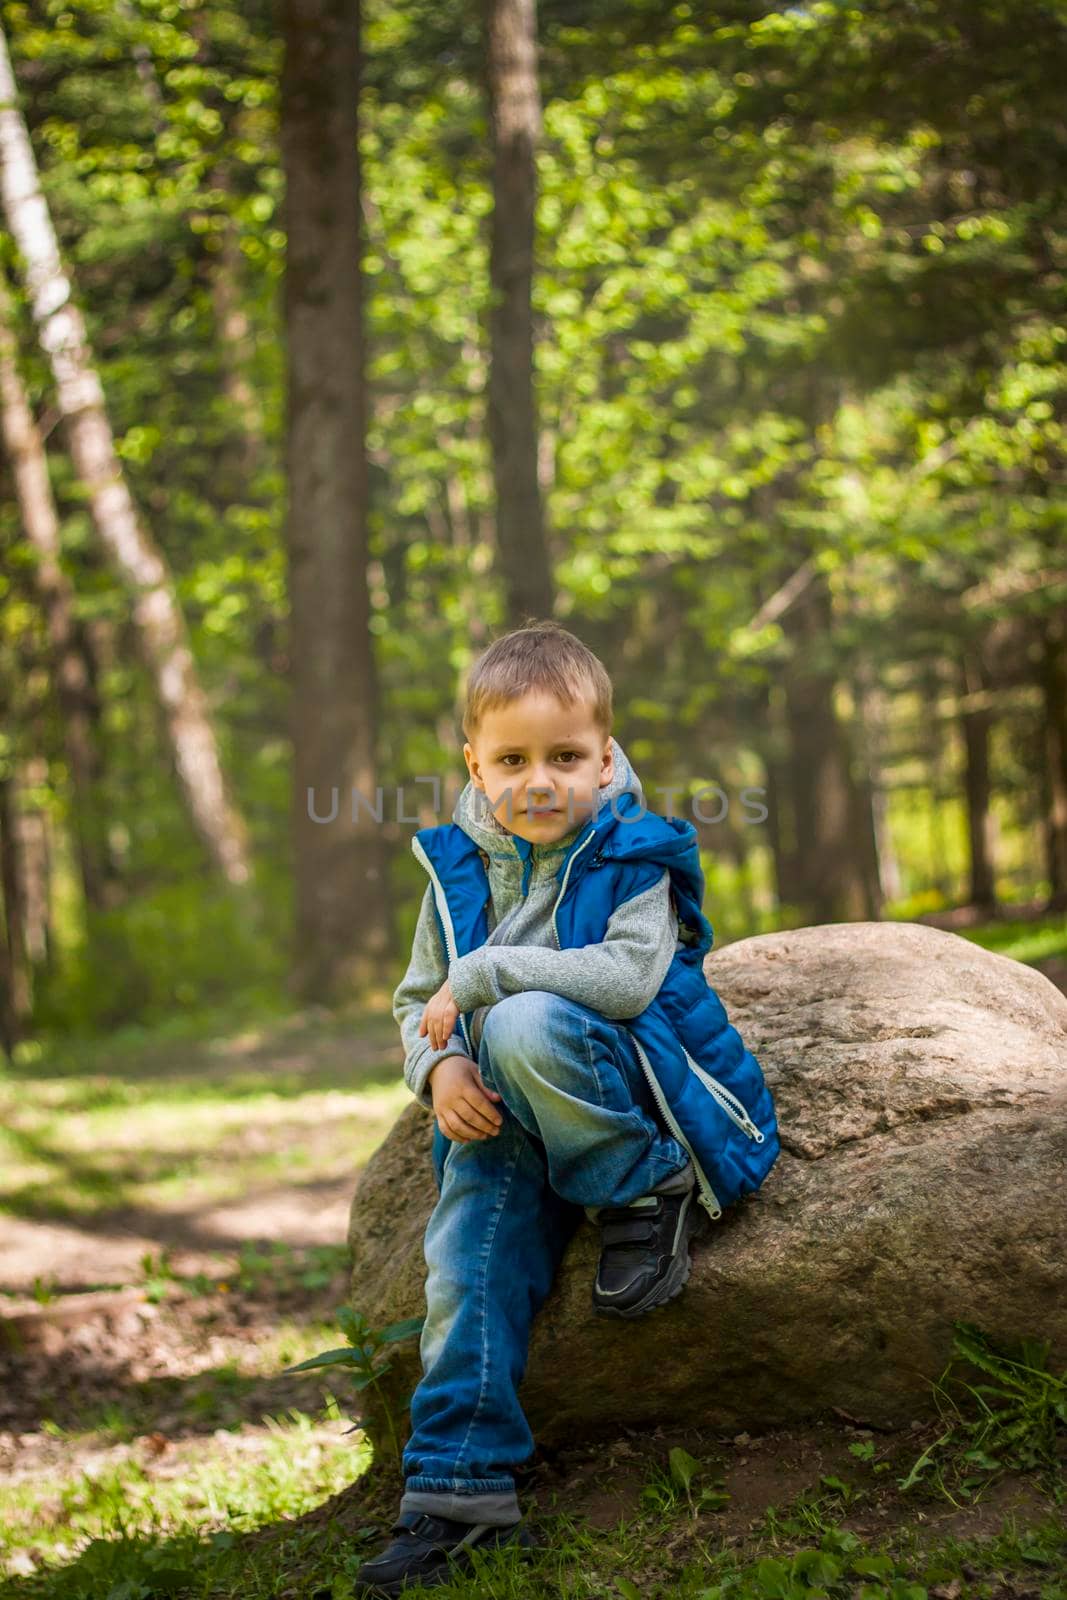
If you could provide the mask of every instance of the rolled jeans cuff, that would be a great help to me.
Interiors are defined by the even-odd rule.
[[[514,1486],[498,1487],[502,1480],[466,1480],[471,1487],[460,1490],[449,1486],[449,1480],[423,1477],[407,1478],[399,1509],[401,1515],[407,1512],[422,1512],[465,1522],[509,1526],[520,1520],[522,1516]]]

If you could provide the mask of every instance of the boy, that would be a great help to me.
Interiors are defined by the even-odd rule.
[[[692,823],[645,813],[641,786],[611,731],[612,689],[603,665],[578,639],[554,622],[538,622],[503,636],[475,664],[468,680],[464,754],[470,777],[447,825],[417,831],[412,848],[429,875],[407,972],[393,999],[406,1050],[405,1080],[434,1116],[433,1165],[440,1196],[425,1235],[427,1313],[420,1343],[423,1377],[411,1400],[412,1431],[403,1455],[405,1488],[390,1547],[359,1569],[359,1593],[392,1596],[410,1585],[448,1581],[476,1547],[533,1542],[520,1516],[513,1471],[533,1452],[533,1438],[517,1397],[533,1321],[574,1230],[586,1215],[601,1229],[601,1255],[591,1297],[598,1315],[641,1316],[682,1292],[699,1203],[715,1219],[727,1203],[760,1185],[779,1151],[773,1105],[758,1065],[728,1021],[701,968],[713,934],[702,913],[703,882]]]

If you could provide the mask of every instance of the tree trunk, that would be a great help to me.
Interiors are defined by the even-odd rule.
[[[862,771],[851,783],[852,807],[851,830],[851,848],[858,866],[862,884],[863,920],[878,920],[884,906],[877,826],[875,786],[869,771]]]
[[[884,703],[870,667],[864,666],[853,672],[853,687],[857,713],[856,727],[862,759],[861,773],[855,784],[857,807],[854,829],[865,865],[865,886],[868,921],[880,918],[886,899],[899,895],[899,875],[887,823],[886,797],[882,779],[883,725]]]
[[[48,783],[48,762],[44,756],[35,754],[16,763],[11,808],[14,846],[17,862],[22,933],[27,961],[32,970],[51,966],[53,955],[53,933],[51,921],[51,893],[52,851],[47,809],[33,797]]]
[[[768,811],[766,826],[773,864],[776,896],[779,908],[794,903],[795,877],[793,870],[795,856],[787,850],[785,821],[782,812],[785,785],[781,782],[779,763],[765,750],[763,756],[765,784],[765,799]]]
[[[245,884],[250,876],[245,827],[226,793],[215,739],[168,566],[141,523],[116,455],[101,384],[92,363],[82,316],[71,300],[71,287],[62,267],[52,221],[43,195],[26,127],[16,102],[16,88],[4,33],[0,28],[0,189],[8,222],[26,265],[30,300],[42,347],[49,359],[75,471],[85,485],[93,523],[119,577],[131,594],[140,647],[154,682],[175,757],[176,770],[194,824],[210,856],[232,884]]]
[[[982,911],[992,913],[995,909],[993,817],[990,810],[991,790],[989,755],[991,713],[985,706],[961,711],[961,722],[965,751],[965,789],[967,809],[970,868],[969,903]],[[964,696],[981,693],[986,686],[980,662],[974,653],[967,653],[961,667],[962,691]]]
[[[223,393],[238,423],[237,429],[239,442],[235,451],[237,474],[245,489],[262,463],[264,428],[262,412],[258,397],[246,374],[250,339],[250,322],[240,300],[240,280],[241,256],[235,224],[230,219],[225,225],[220,252],[212,273],[212,296],[219,346]]]
[[[36,554],[34,578],[45,617],[52,655],[52,674],[60,710],[65,751],[71,778],[74,835],[84,897],[89,907],[103,906],[108,871],[103,822],[97,802],[99,759],[94,738],[93,689],[75,625],[73,589],[60,564],[59,521],[48,472],[45,451],[18,371],[16,342],[11,325],[12,306],[0,284],[0,428],[11,467],[23,529]]]
[[[1044,742],[1046,761],[1048,805],[1045,832],[1050,887],[1049,912],[1067,909],[1067,627],[1062,616],[1050,616],[1043,622],[1039,668],[1043,702]]]
[[[823,579],[817,579],[783,615],[782,626],[793,644],[793,654],[784,671],[785,711],[790,743],[789,780],[800,880],[800,903],[808,921],[819,922],[858,920],[869,915],[865,850],[861,842],[859,809],[849,768],[848,751],[833,703],[835,676],[829,653],[831,616],[830,599]]]
[[[488,425],[495,489],[497,554],[509,626],[520,626],[527,618],[552,616],[554,593],[538,476],[538,424],[533,362],[532,290],[536,188],[535,154],[541,131],[535,0],[486,0],[486,74],[493,159],[493,203],[489,264],[491,288],[489,323]]]
[[[331,1003],[382,978],[391,951],[391,920],[383,833],[371,812],[377,793],[377,690],[367,573],[368,556],[361,272],[360,172],[357,140],[360,67],[360,0],[284,0],[285,59],[282,77],[282,148],[286,179],[287,260],[285,290],[288,357],[287,430],[290,646],[293,686],[295,929],[293,986],[300,997]]]
[[[0,930],[0,1032],[5,1053],[10,1060],[15,1044],[24,1037],[32,1003],[30,970],[26,955],[24,931],[24,905],[15,830],[14,785],[10,766],[0,765],[0,885],[3,903],[3,925]]]
[[[243,262],[236,223],[230,215],[224,223],[220,246],[210,265],[211,294],[215,321],[222,390],[232,417],[227,419],[233,428],[234,439],[225,448],[227,475],[235,494],[247,496],[249,485],[264,463],[265,423],[259,397],[247,374],[251,352],[251,325],[241,299]],[[233,176],[224,163],[213,173],[214,186],[227,193],[233,193]]]
[[[791,907],[797,910],[802,902],[803,888],[794,817],[791,810],[787,763],[781,748],[784,738],[784,695],[781,690],[768,688],[764,699],[766,730],[760,752],[764,768],[767,840],[772,854],[776,900],[779,908]]]
[[[944,688],[939,658],[928,657],[921,663],[915,688],[920,700],[921,718],[917,741],[921,748],[921,758],[928,776],[927,789],[929,800],[927,815],[927,877],[943,903],[948,903],[961,897],[965,892],[957,874],[950,865],[952,856],[945,826],[944,802],[958,795],[959,785],[946,760],[946,726],[941,718],[940,703]]]

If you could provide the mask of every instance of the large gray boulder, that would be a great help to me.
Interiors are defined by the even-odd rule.
[[[948,933],[917,924],[829,924],[746,939],[708,956],[707,976],[762,1066],[776,1100],[783,1152],[761,1190],[739,1202],[694,1242],[692,1275],[682,1297],[650,1317],[626,1323],[597,1318],[589,1304],[599,1233],[583,1220],[534,1328],[521,1398],[535,1435],[546,1443],[609,1432],[618,1424],[681,1423],[753,1430],[812,1418],[836,1406],[877,1425],[893,1426],[933,1410],[930,1383],[950,1355],[954,1317],[976,1323],[997,1339],[1026,1334],[1053,1340],[1053,1359],[1067,1364],[1067,999],[1040,973]],[[424,1313],[422,1235],[436,1196],[430,1160],[431,1116],[412,1103],[362,1173],[352,1210],[353,1304],[378,1325]],[[402,1406],[420,1375],[417,1347],[397,1345],[388,1392]],[[380,1424],[372,1406],[365,1423],[375,1436]]]

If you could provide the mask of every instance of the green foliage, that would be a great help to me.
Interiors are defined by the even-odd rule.
[[[381,1385],[381,1381],[391,1369],[392,1363],[388,1358],[380,1359],[380,1353],[386,1346],[418,1336],[422,1330],[424,1319],[410,1319],[379,1329],[372,1328],[365,1316],[348,1306],[342,1306],[336,1313],[338,1323],[347,1340],[347,1345],[328,1350],[285,1370],[293,1373],[328,1367],[343,1367],[353,1372],[352,1386],[357,1391]],[[379,1387],[379,1399],[385,1413],[397,1465],[401,1460],[401,1448],[392,1409],[384,1388]]]
[[[999,1346],[977,1326],[961,1320],[954,1321],[953,1352],[934,1389],[943,1419],[950,1419],[948,1427],[924,1450],[898,1485],[903,1492],[932,1485],[956,1506],[963,1500],[976,1500],[1008,1470],[1037,1471],[1059,1501],[1064,1495],[1058,1475],[1057,1436],[1067,1428],[1067,1372],[1054,1376],[1047,1364],[1051,1343],[1025,1337],[1012,1346]],[[968,1367],[991,1381],[970,1381],[960,1373]]]
[[[44,1516],[38,1518],[33,1542],[48,1540],[54,1524],[68,1540],[32,1577],[2,1581],[3,1594],[39,1595],[50,1600],[152,1600],[161,1595],[247,1594],[250,1563],[259,1566],[245,1536],[265,1523],[284,1524],[314,1509],[324,1497],[341,1491],[366,1464],[366,1456],[333,1446],[327,1454],[311,1417],[291,1409],[283,1417],[267,1418],[268,1432],[255,1451],[233,1452],[201,1446],[176,1477],[151,1472],[134,1456],[96,1462],[47,1484],[50,1496]],[[23,1515],[12,1526],[11,1511],[23,1512],[24,1486],[14,1485],[4,1493],[6,1514],[0,1534],[0,1552],[5,1552]],[[295,1530],[288,1553],[290,1561],[306,1564],[310,1555],[306,1531]],[[271,1555],[264,1552],[257,1578],[264,1594],[275,1594]],[[326,1559],[329,1566],[342,1565],[342,1554],[334,1549]],[[356,1544],[374,1530],[365,1528],[350,1535]],[[322,1561],[326,1544],[319,1532],[317,1556]],[[334,1406],[331,1421],[340,1418]]]
[[[1067,915],[1055,915],[1025,923],[1006,919],[972,929],[961,929],[961,934],[986,948],[1020,961],[1029,962],[1051,959],[1067,960]]]
[[[84,935],[39,982],[38,1018],[42,1029],[58,1033],[107,1030],[135,1017],[149,1028],[184,1010],[195,1011],[224,1007],[236,993],[264,1018],[275,1014],[284,1002],[285,951],[274,929],[258,930],[240,898],[203,873],[159,880],[114,909],[84,910]],[[263,893],[281,921],[288,913],[280,898],[286,887],[276,872],[263,884]]]
[[[683,1498],[695,1518],[702,1510],[719,1510],[728,1503],[730,1496],[724,1489],[725,1476],[721,1473],[714,1476],[709,1483],[699,1485],[695,1494],[692,1485],[695,1476],[707,1476],[706,1468],[683,1448],[675,1447],[670,1450],[666,1472],[659,1466],[653,1466],[648,1482],[641,1492],[641,1503],[658,1514],[671,1513]]]
[[[785,616],[757,622],[762,606],[806,560],[831,592],[831,628],[816,648],[843,689],[874,683],[887,695],[885,739],[875,741],[858,694],[839,707],[859,771],[881,760],[905,908],[957,901],[967,872],[957,707],[957,665],[963,650],[999,638],[1004,665],[994,759],[1005,895],[1044,893],[1041,713],[1031,679],[1040,628],[1063,608],[1064,434],[1062,17],[1052,3],[789,7],[695,19],[683,8],[601,0],[541,11],[544,132],[537,157],[535,352],[546,506],[561,613],[603,654],[615,676],[620,738],[641,752],[645,782],[689,781],[708,751],[734,794],[782,753],[781,691],[798,659]],[[282,44],[275,9],[264,4],[17,0],[4,8],[20,95],[135,497],[172,570],[240,809],[249,818],[269,911],[260,931],[213,890],[177,795],[120,587],[99,556],[24,309],[19,324],[25,382],[45,432],[79,625],[111,636],[101,653],[99,806],[116,875],[114,899],[88,922],[81,907],[72,842],[77,822],[50,672],[47,627],[15,508],[0,504],[0,675],[17,689],[3,764],[45,755],[42,807],[58,839],[55,947],[35,971],[34,1026],[86,1030],[217,1003],[222,985],[268,1004],[290,960],[290,794],[281,277],[285,251],[277,96]],[[451,721],[455,675],[504,620],[493,567],[492,487],[485,426],[488,219],[492,200],[477,18],[468,8],[377,0],[366,8],[362,129],[370,476],[368,589],[381,695],[381,781],[389,794],[414,773],[462,771]],[[774,881],[769,834],[756,826],[709,849],[709,915],[724,939],[793,924],[804,915]],[[422,892],[401,848],[397,894]]]

